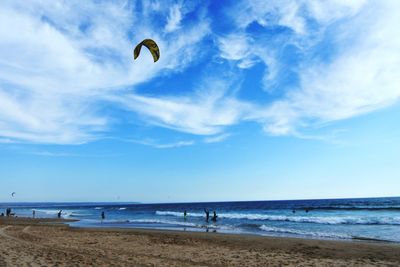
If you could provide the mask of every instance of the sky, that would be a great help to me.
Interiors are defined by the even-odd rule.
[[[400,29],[400,0],[371,1],[359,0],[293,1],[289,0],[159,1],[90,1],[33,0],[29,1],[1,0],[0,5],[0,201],[85,201],[182,202],[400,196]],[[161,58],[154,64],[150,53],[143,48],[138,60],[133,60],[133,47],[145,38],[155,39],[160,49]]]

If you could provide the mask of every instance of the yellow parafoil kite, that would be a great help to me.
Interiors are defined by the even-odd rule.
[[[154,41],[150,39],[145,39],[136,46],[134,50],[134,59],[137,59],[138,55],[139,56],[142,46],[144,46],[148,48],[152,55],[155,63],[158,60],[160,56],[160,52],[158,46],[155,41]]]

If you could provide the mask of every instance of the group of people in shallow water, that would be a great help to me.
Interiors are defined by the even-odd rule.
[[[8,217],[13,216],[16,214],[12,213],[12,209],[11,208],[7,208],[6,211],[6,215],[3,213],[2,212],[0,216],[2,217],[7,216]]]
[[[6,215],[3,214],[5,213],[1,213],[0,215],[1,217],[8,216],[6,217],[15,216],[15,213],[12,213],[12,209],[11,208],[7,208],[6,211]],[[62,214],[62,210],[61,210],[57,213],[57,217],[60,219]],[[32,213],[32,218],[35,218],[36,216],[36,212],[33,208]]]
[[[210,213],[208,209],[204,209],[206,220],[208,223],[210,219]],[[7,208],[6,211],[6,215],[7,217],[15,215],[12,212],[11,208]],[[218,217],[215,210],[214,212],[213,210],[213,216],[211,217],[211,221],[216,222]],[[103,210],[101,213],[101,218],[102,222],[106,218],[105,213]],[[60,219],[61,219],[62,214],[62,210],[60,210],[57,214],[57,218]],[[36,216],[36,211],[34,210],[32,210],[32,218],[35,218]],[[184,210],[184,218],[186,221],[187,217],[187,212],[188,211]],[[1,216],[4,216],[4,213],[1,213]]]
[[[206,220],[206,222],[209,222],[210,218],[210,213],[208,209],[204,209]],[[16,215],[13,213],[12,212],[11,208],[7,208],[6,211],[6,215],[7,217],[12,216]],[[213,212],[213,217],[212,215],[211,221],[216,222],[218,217],[215,210]],[[102,221],[105,220],[105,213],[103,210],[101,214],[101,219]],[[61,210],[57,213],[57,217],[60,219],[62,214],[62,210]],[[183,214],[185,221],[187,218],[187,212],[185,209]],[[35,218],[35,210],[32,210],[32,217]],[[293,208],[292,213],[296,213],[296,210],[294,209]],[[305,212],[308,213],[309,211],[309,209],[305,209]],[[5,216],[2,212],[0,216],[4,217]]]
[[[303,210],[306,212],[307,213],[311,210],[307,208]],[[293,214],[297,212],[296,211],[294,208],[292,211]]]
[[[204,210],[204,211],[206,215],[205,214],[206,218],[206,220],[208,223],[210,218],[210,214],[209,210],[205,209]],[[213,218],[212,216],[211,221],[216,222],[218,217],[215,210],[214,212],[213,210]],[[188,211],[184,210],[184,218],[186,221],[187,217],[187,212]]]
[[[209,222],[210,216],[210,212],[208,211],[210,210],[204,209],[204,211],[206,215],[206,221]],[[218,217],[215,210],[214,212],[213,210],[213,215],[211,219],[211,221],[216,222]],[[103,210],[101,213],[101,219],[102,221],[105,220],[106,216],[105,217],[105,213]],[[185,209],[183,214],[185,221],[187,218],[187,212]]]
[[[217,220],[217,216],[218,217],[215,210],[214,212],[213,210],[213,217],[210,219],[214,222],[218,221]],[[204,210],[204,211],[206,215],[206,220],[208,223],[210,215],[209,214],[209,210],[205,209]]]

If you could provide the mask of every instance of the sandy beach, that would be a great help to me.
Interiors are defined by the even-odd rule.
[[[86,229],[70,228],[62,220],[48,219],[0,218],[0,266],[281,266],[285,265],[292,266],[400,266],[400,245],[388,243],[314,240],[221,234],[131,229]]]

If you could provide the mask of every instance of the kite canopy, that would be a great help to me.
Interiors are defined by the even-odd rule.
[[[15,196],[16,192],[12,192],[11,195],[13,198]]]
[[[151,39],[145,39],[135,47],[134,52],[134,59],[138,59],[137,58],[140,54],[140,53],[142,46],[146,46],[144,47],[148,48],[152,55],[155,63],[158,60],[160,56],[160,52],[158,46],[155,41],[154,41]]]

